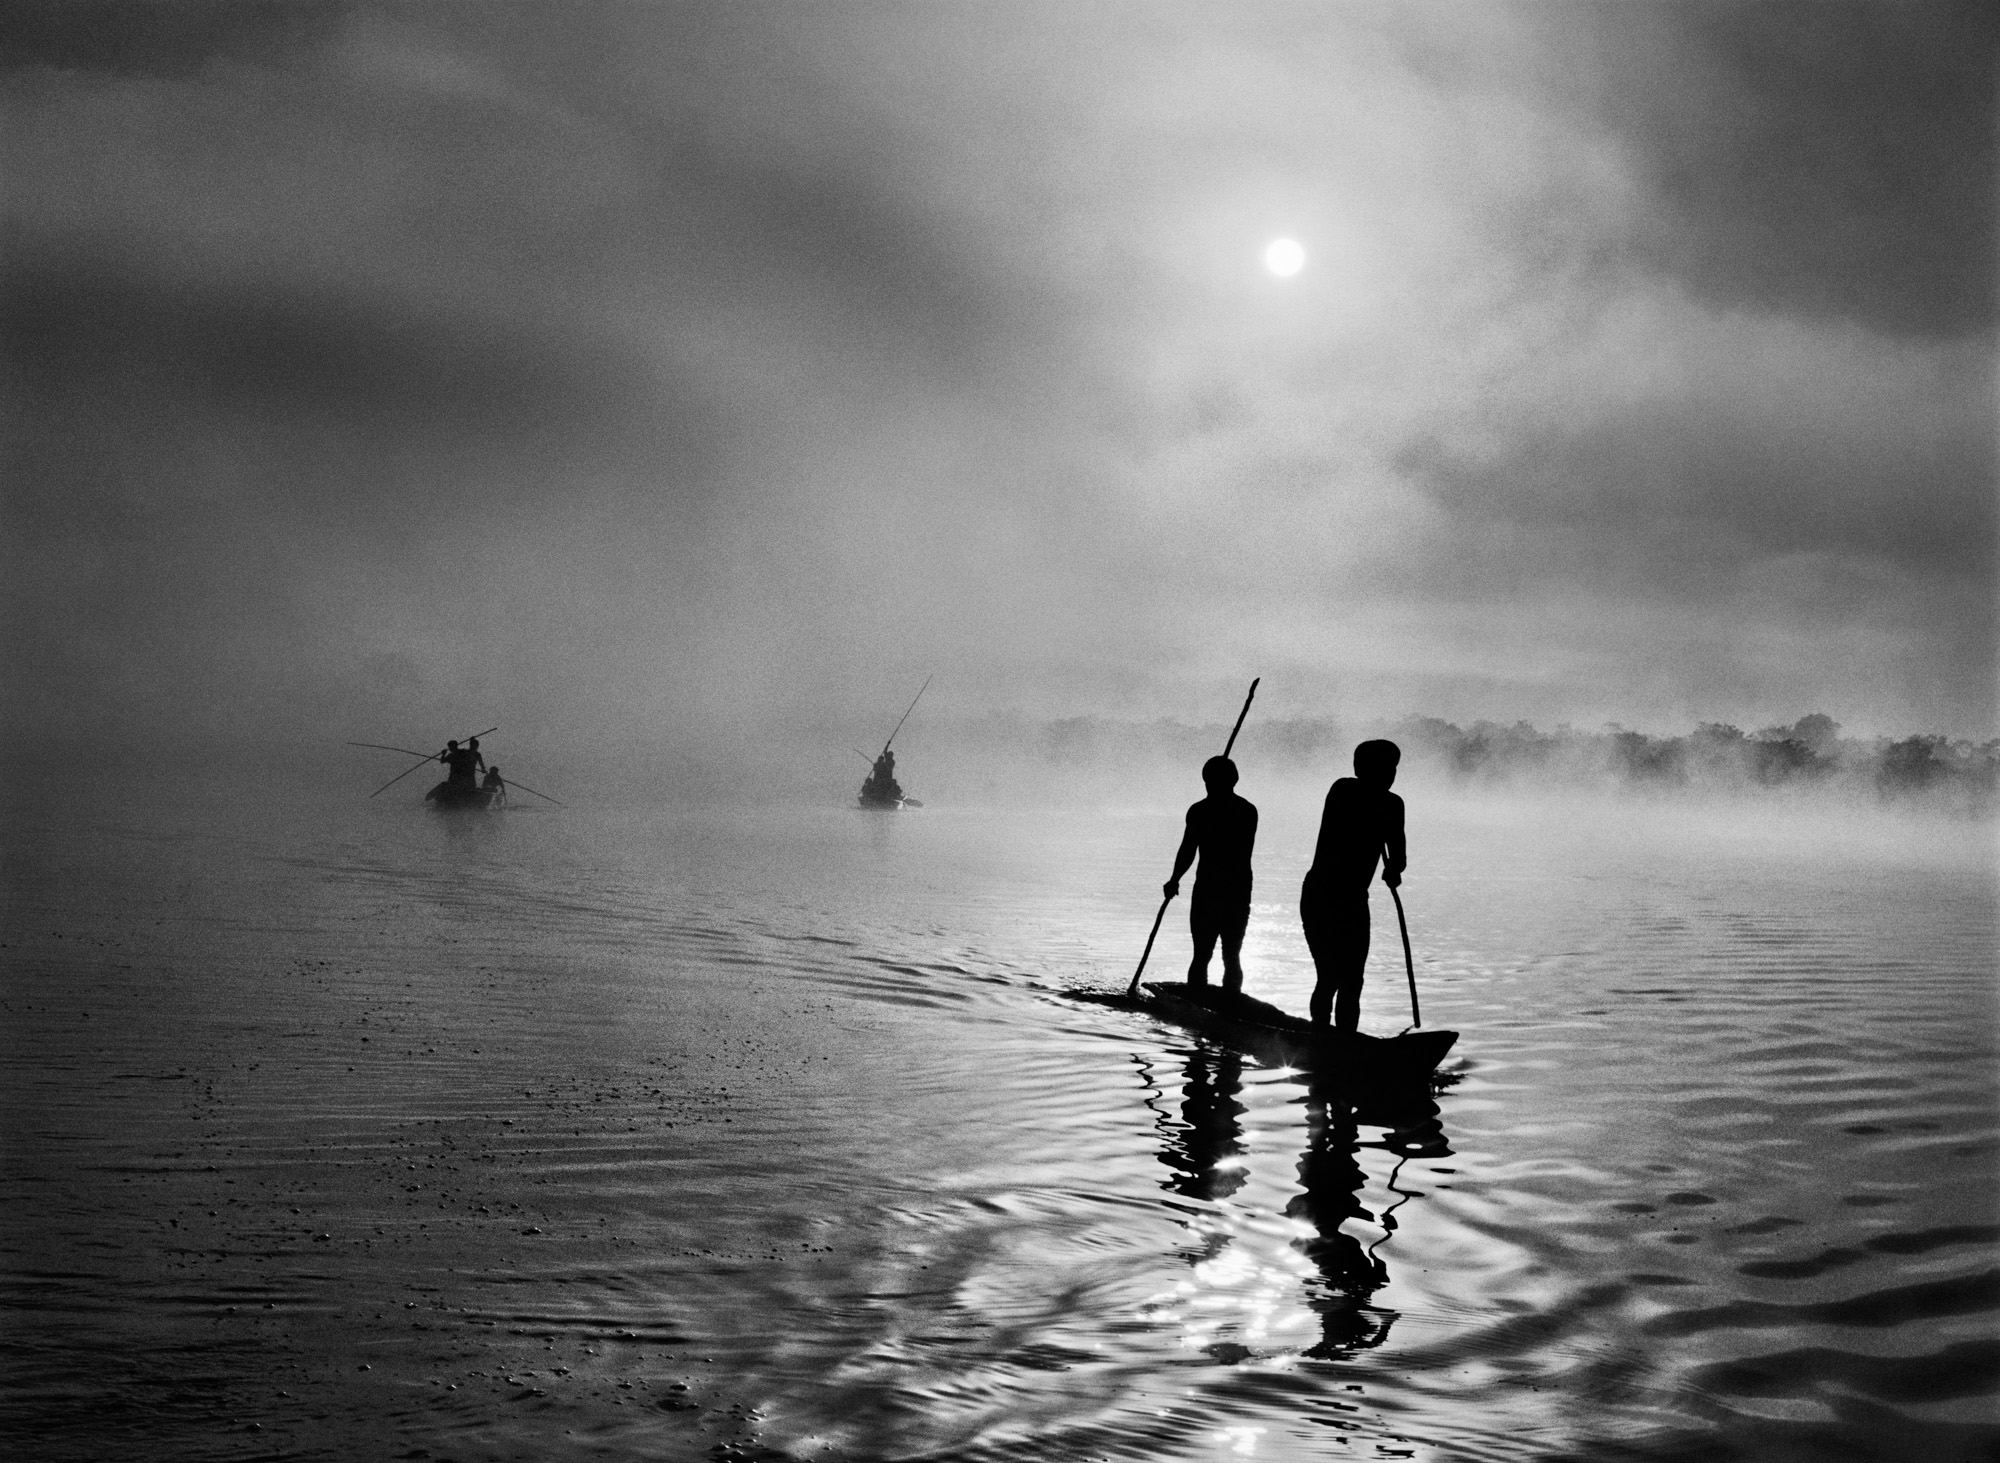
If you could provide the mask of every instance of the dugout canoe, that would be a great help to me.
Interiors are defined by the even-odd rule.
[[[425,798],[436,811],[485,811],[493,803],[494,791],[473,784],[455,783],[448,780],[438,784],[425,794]]]
[[[1457,1040],[1458,1032],[1446,1030],[1414,1030],[1387,1039],[1362,1033],[1338,1034],[1315,1029],[1310,1022],[1255,998],[1212,985],[1195,987],[1182,982],[1147,982],[1141,988],[1145,998],[1136,1004],[1141,1010],[1276,1065],[1292,1066],[1325,1077],[1373,1084],[1424,1079],[1436,1070]]]

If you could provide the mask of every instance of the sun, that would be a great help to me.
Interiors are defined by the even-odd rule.
[[[1284,236],[1273,241],[1264,249],[1263,260],[1265,268],[1272,274],[1281,278],[1289,278],[1299,273],[1304,266],[1306,259],[1305,251],[1299,241]]]

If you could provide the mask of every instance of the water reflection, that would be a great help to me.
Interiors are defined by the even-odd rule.
[[[447,839],[456,842],[484,842],[496,837],[505,819],[484,809],[446,808],[431,811],[427,814],[442,831]]]
[[[1301,1300],[1318,1323],[1318,1340],[1299,1349],[1307,1357],[1335,1359],[1383,1344],[1398,1313],[1372,1302],[1391,1277],[1378,1252],[1397,1228],[1396,1211],[1419,1193],[1397,1183],[1407,1159],[1450,1155],[1438,1105],[1428,1087],[1360,1094],[1298,1074],[1289,1079],[1306,1090],[1295,1102],[1303,1109],[1305,1143],[1296,1163],[1298,1187],[1281,1209],[1299,1230],[1288,1247],[1310,1264],[1306,1271],[1257,1262],[1237,1242],[1266,1227],[1231,1201],[1252,1178],[1244,1116],[1242,1057],[1203,1045],[1184,1054],[1178,1114],[1166,1110],[1150,1070],[1141,1065],[1162,1140],[1156,1158],[1169,1171],[1161,1187],[1186,1198],[1223,1206],[1220,1212],[1196,1214],[1190,1224],[1205,1242],[1188,1257],[1197,1275],[1178,1289],[1190,1344],[1223,1361],[1243,1359],[1251,1349],[1219,1338],[1218,1331],[1238,1330],[1249,1341],[1272,1332],[1277,1289],[1303,1282]],[[1397,1161],[1382,1185],[1394,1199],[1377,1212],[1362,1200],[1370,1178],[1359,1157],[1363,1148],[1393,1153]],[[1237,1327],[1218,1317],[1219,1291],[1234,1292]],[[1382,1129],[1380,1138],[1363,1138],[1363,1127]],[[1379,1229],[1374,1239],[1363,1239],[1355,1229]]]
[[[1242,1059],[1231,1051],[1197,1051],[1189,1054],[1184,1063],[1180,1126],[1162,1125],[1168,1136],[1158,1160],[1174,1172],[1164,1183],[1174,1192],[1196,1199],[1220,1200],[1235,1194],[1248,1178],[1240,1118],[1247,1108],[1238,1098],[1241,1089]]]
[[[1449,1154],[1436,1103],[1422,1090],[1392,1096],[1373,1094],[1357,1104],[1351,1093],[1315,1089],[1310,1083],[1304,1103],[1308,1141],[1296,1167],[1301,1190],[1285,1204],[1286,1215],[1310,1227],[1311,1233],[1294,1240],[1292,1247],[1311,1261],[1319,1275],[1307,1284],[1307,1303],[1320,1319],[1321,1339],[1303,1354],[1328,1360],[1383,1344],[1398,1313],[1370,1304],[1374,1295],[1390,1278],[1377,1252],[1396,1228],[1395,1211],[1417,1194],[1396,1185],[1407,1158]],[[1398,1156],[1384,1186],[1397,1198],[1377,1215],[1360,1201],[1368,1177],[1357,1156],[1362,1148],[1384,1149]],[[1381,1228],[1383,1235],[1365,1245],[1344,1227],[1350,1219]],[[1364,1140],[1359,1132],[1364,1122],[1387,1130],[1380,1140]]]

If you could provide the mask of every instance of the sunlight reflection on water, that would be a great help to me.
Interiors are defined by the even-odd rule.
[[[34,826],[10,871],[7,1108],[17,1346],[5,1418],[53,1457],[95,1455],[108,1437],[155,1458],[195,1457],[248,1423],[307,1457],[424,1447],[453,1456],[1173,1458],[1342,1454],[1463,1458],[1682,1456],[1687,1449],[1846,1446],[1857,1456],[1972,1456],[1995,1397],[1993,895],[1983,843],[1959,860],[1730,831],[1662,809],[1615,807],[1578,827],[1472,805],[1415,823],[1409,903],[1428,1024],[1463,1032],[1437,1099],[1362,1102],[1062,991],[1124,984],[1176,832],[1173,814],[612,811],[468,821],[388,809],[139,812]],[[1253,990],[1300,1009],[1311,975],[1288,900],[1310,840],[1282,815],[1269,818],[1246,961]],[[1408,1020],[1392,925],[1379,933],[1364,1022],[1386,1033]],[[1154,967],[1170,977],[1187,946],[1170,919]]]

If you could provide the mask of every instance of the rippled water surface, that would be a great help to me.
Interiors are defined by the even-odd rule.
[[[451,819],[383,803],[250,811],[209,804],[18,819],[10,834],[5,937],[5,1436],[43,1458],[1984,1459],[2000,1448],[1991,830],[1762,809],[1756,818],[1646,804],[1526,810],[1452,799],[1414,796],[1409,904],[1427,1024],[1463,1033],[1435,1098],[1332,1092],[1067,991],[1124,984],[1179,833],[1175,813],[574,810]],[[1253,991],[1302,1010],[1310,972],[1289,899],[1311,846],[1310,816],[1267,804],[1247,962]],[[1363,1024],[1388,1033],[1409,1020],[1396,949],[1379,934]],[[1187,959],[1172,916],[1154,958],[1164,975]]]

